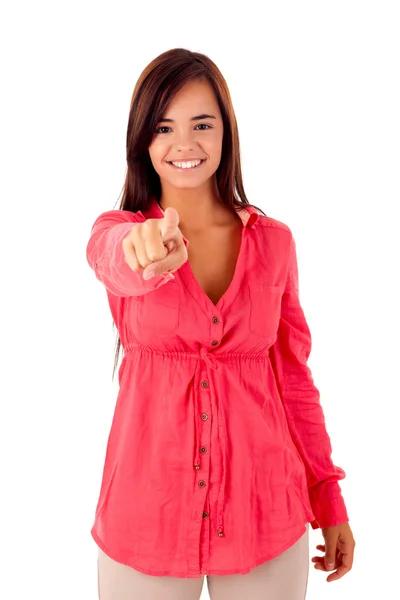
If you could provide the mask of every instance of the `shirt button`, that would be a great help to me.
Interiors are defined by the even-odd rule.
[[[204,453],[208,451],[207,450],[206,447],[202,446],[201,448],[200,446],[200,452]]]
[[[218,341],[217,340],[213,340],[211,343],[212,346],[214,346],[218,345]]]
[[[202,515],[203,519],[204,518],[208,517],[208,512],[204,511]]]
[[[213,317],[212,320],[213,323],[215,324],[219,323],[219,318],[215,317]]]
[[[209,385],[207,381],[203,381],[201,384],[202,387],[204,388],[208,388]]]
[[[202,420],[204,421],[208,419],[208,415],[205,413],[204,412],[201,416]]]
[[[202,480],[198,482],[198,485],[201,487],[205,487],[206,485],[205,481]]]

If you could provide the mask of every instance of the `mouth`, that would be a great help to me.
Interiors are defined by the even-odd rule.
[[[174,169],[179,172],[192,172],[195,170],[199,169],[205,161],[207,159],[202,159],[200,163],[197,166],[189,168],[185,167],[178,167],[172,164],[172,162],[167,161],[168,164]]]

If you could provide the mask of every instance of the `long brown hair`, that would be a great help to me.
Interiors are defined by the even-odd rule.
[[[145,212],[152,197],[159,201],[161,197],[161,188],[160,179],[152,164],[148,150],[152,142],[155,128],[175,94],[188,82],[195,79],[208,81],[212,86],[218,102],[223,121],[223,137],[221,161],[216,172],[216,178],[219,194],[222,201],[234,210],[247,206],[252,206],[265,215],[261,209],[249,203],[244,190],[241,169],[239,136],[236,119],[227,83],[219,70],[212,60],[205,55],[182,48],[176,48],[164,52],[148,64],[139,77],[135,86],[130,105],[126,142],[127,169],[119,209]],[[121,341],[117,333],[115,358],[112,380],[118,363]]]

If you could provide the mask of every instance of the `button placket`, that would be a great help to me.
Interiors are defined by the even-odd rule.
[[[200,454],[204,456],[207,452],[207,447],[203,445],[200,446],[200,439],[201,433],[197,435],[198,439],[197,441],[199,445],[196,462],[194,466],[196,470],[200,471],[201,465],[199,458]],[[200,384],[201,389],[206,390],[210,390],[210,385],[208,379],[203,379]],[[206,481],[202,480],[197,481],[199,488],[206,488],[207,486]],[[208,413],[201,413],[201,420],[204,422],[208,420]],[[208,511],[204,510],[202,514],[208,516]],[[202,353],[204,358],[205,349],[204,348]],[[208,357],[206,355],[206,364]],[[210,360],[213,361],[212,357]]]
[[[202,512],[202,518],[200,519],[202,523],[203,539],[201,544],[202,568],[207,568],[208,560],[208,548],[210,532],[210,522],[204,522],[204,518],[208,517],[208,507],[209,501],[207,500],[208,496],[207,487],[205,480],[200,480],[198,483],[199,487],[206,489]],[[209,381],[205,379],[201,381],[200,388],[205,391],[210,389]],[[207,446],[201,445],[199,449],[200,454],[204,456],[207,452]],[[201,413],[201,420],[204,424],[208,419],[208,413]],[[196,464],[196,468],[200,469],[201,464]],[[201,432],[200,434],[198,442],[200,444]]]
[[[192,509],[190,525],[187,538],[188,542],[187,550],[188,570],[200,570],[206,568],[208,560],[210,525],[202,519],[204,512],[209,512],[208,503],[208,481],[210,462],[210,455],[208,451],[211,431],[211,423],[209,419],[211,407],[209,403],[209,395],[202,400],[201,393],[210,390],[210,381],[209,374],[201,353],[199,359],[198,368],[193,396],[194,406],[194,412],[195,440],[193,468],[200,476],[195,475],[195,493]]]
[[[209,388],[209,384],[207,380],[203,380],[201,383],[201,387],[204,389],[208,389]],[[197,471],[198,470],[200,469],[200,465],[198,457],[197,458],[194,467]],[[203,454],[208,451],[207,450],[205,446],[201,446],[198,451]],[[208,415],[204,412],[201,416],[201,419],[204,421],[208,419]],[[198,439],[196,443],[200,443],[200,439]],[[196,414],[196,418],[197,420],[197,416]]]
[[[220,485],[220,489],[218,498],[217,515],[217,535],[220,537],[224,537],[223,513],[224,499],[224,492],[226,477],[226,459],[225,455],[226,447],[226,425],[222,399],[219,399],[221,410],[218,411],[218,415],[221,419],[221,427],[219,427],[221,445],[222,449],[223,471],[222,481]],[[204,347],[199,351],[202,358],[211,369],[218,369],[218,362],[214,356]],[[196,468],[200,468],[199,462],[200,450],[198,447],[196,461],[197,465]],[[200,385],[204,388],[209,388],[208,382],[204,380]],[[216,346],[220,342],[217,340],[213,340],[210,346]],[[196,441],[198,438],[198,431],[196,435]],[[202,418],[204,421],[204,416]],[[203,483],[205,485],[204,480]]]
[[[199,401],[199,394],[203,391],[211,391],[210,369],[218,370],[218,361],[210,349],[219,346],[222,335],[222,319],[212,314],[210,318],[212,328],[218,325],[218,329],[210,331],[210,339],[208,348],[204,346],[200,348],[200,358],[205,362],[207,370],[203,373],[198,374],[197,384],[195,388],[194,396],[196,452],[194,467],[201,477],[197,481],[197,490],[201,489],[205,490],[205,495],[198,495],[193,504],[193,522],[189,532],[189,538],[194,538],[196,530],[195,525],[196,521],[200,516],[200,521],[205,525],[203,519],[208,517],[208,527],[201,527],[203,532],[199,560],[203,560],[203,567],[207,565],[208,557],[208,542],[210,534],[210,505],[208,491],[208,481],[205,476],[209,475],[210,462],[205,463],[203,468],[202,459],[211,459],[208,452],[208,448],[204,443],[204,438],[202,425],[209,419],[209,414],[201,411],[201,405]],[[223,475],[219,490],[216,519],[217,527],[217,536],[224,537],[223,514],[226,461],[224,454],[226,445],[225,438],[225,419],[222,406],[222,400],[219,400],[221,408],[221,424],[218,428],[223,454]],[[193,560],[196,560],[197,569],[197,559],[193,554]],[[202,466],[203,473],[199,474]],[[220,413],[218,408],[218,418]]]

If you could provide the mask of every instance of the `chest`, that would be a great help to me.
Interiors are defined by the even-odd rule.
[[[216,229],[205,234],[197,235],[189,235],[190,244],[188,250],[188,259],[190,267],[198,285],[215,305],[228,289],[232,281],[234,274],[241,247],[243,225],[235,223],[233,226]]]

